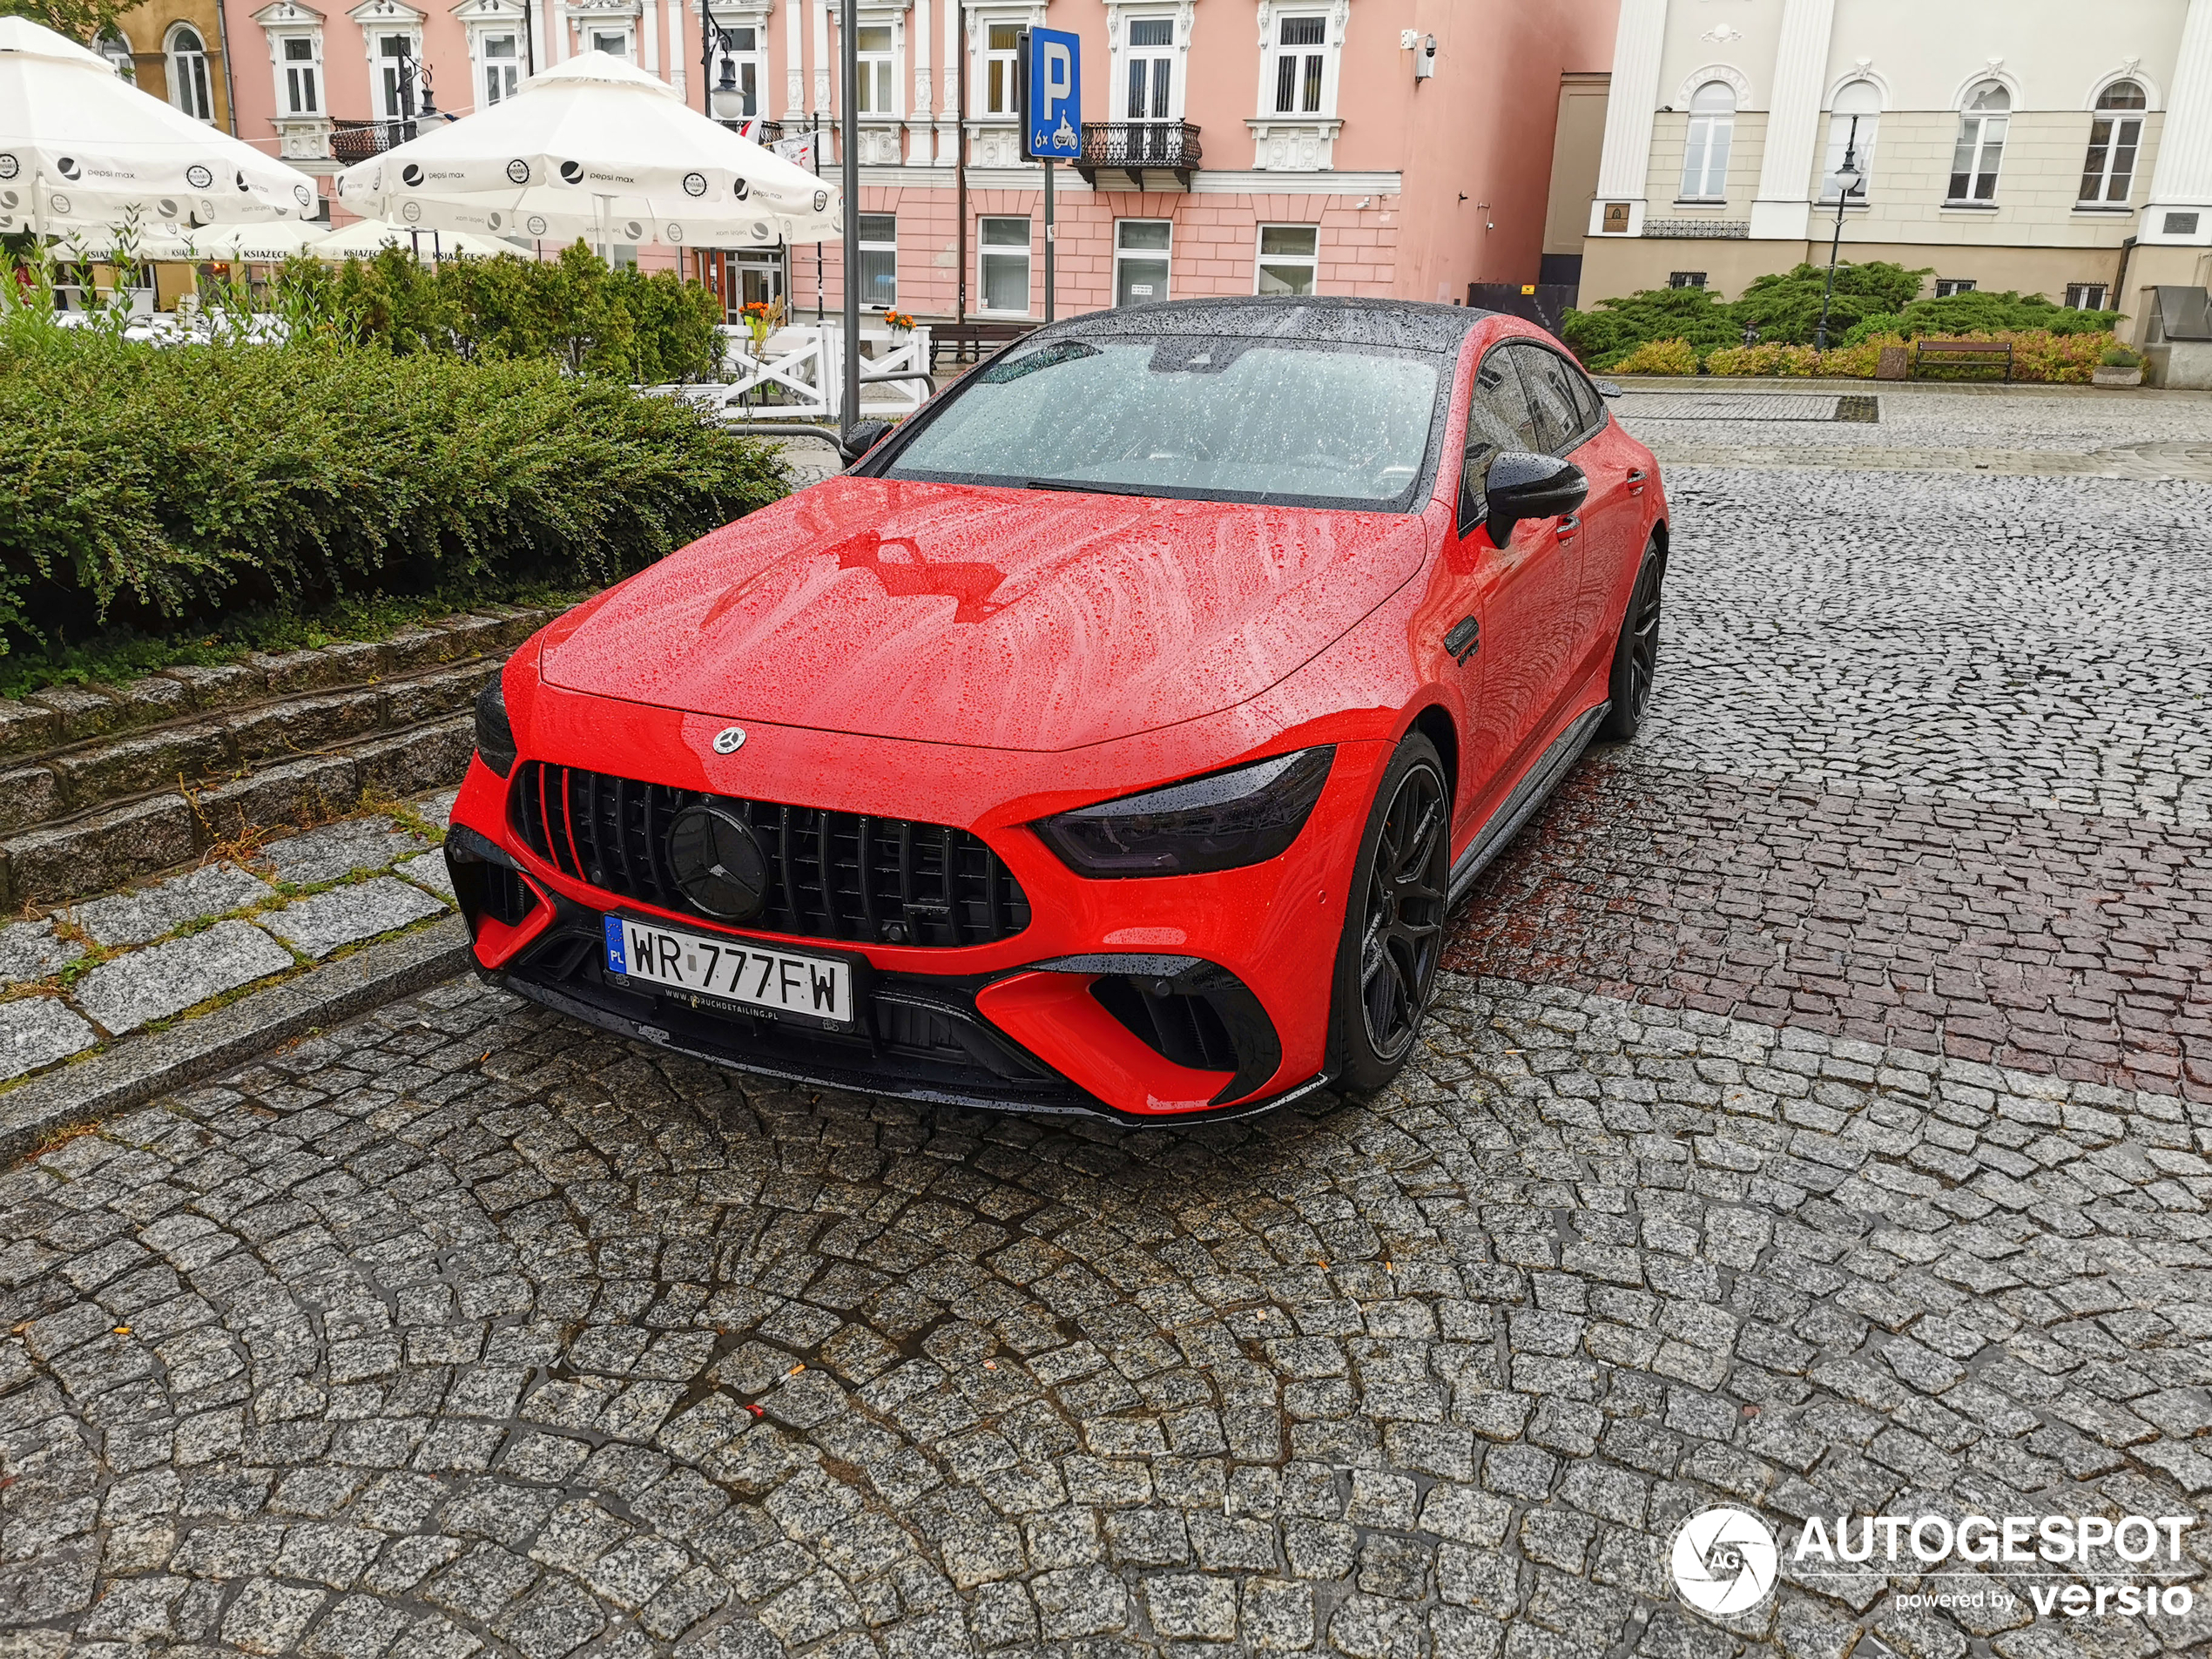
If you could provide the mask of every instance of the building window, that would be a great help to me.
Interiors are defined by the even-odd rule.
[[[994,24],[988,26],[985,63],[985,112],[995,115],[1016,114],[1016,62],[1019,27],[1013,24]]]
[[[1702,271],[1676,271],[1669,273],[1668,287],[1671,289],[1692,289],[1703,290],[1708,285],[1708,273]]]
[[[2143,118],[2140,112],[2147,108],[2147,97],[2139,83],[2122,79],[2107,87],[2098,98],[2078,197],[2080,204],[2125,204],[2128,197],[2140,145]]]
[[[205,45],[199,34],[189,26],[179,24],[170,32],[166,50],[170,98],[173,105],[192,118],[212,124],[212,85]]]
[[[1324,110],[1326,18],[1319,14],[1282,17],[1278,21],[1273,107],[1275,113],[1318,114]]]
[[[867,308],[889,310],[897,305],[896,280],[896,217],[893,214],[859,214],[857,242],[860,304]]]
[[[1115,251],[1115,304],[1121,307],[1154,303],[1170,298],[1171,222],[1165,220],[1130,220],[1116,221]]]
[[[759,37],[762,31],[754,25],[718,28],[714,84],[715,115],[721,118],[750,118],[761,115],[759,90],[765,78]]]
[[[856,29],[858,112],[866,115],[895,115],[893,30],[888,24],[862,26]]]
[[[1258,227],[1258,253],[1256,292],[1260,294],[1309,294],[1314,293],[1318,267],[1318,227],[1313,226],[1262,226]]]
[[[980,221],[979,255],[982,308],[989,312],[1026,314],[1029,306],[1030,276],[1030,220],[1028,217],[984,218]]]
[[[1880,93],[1871,83],[1860,78],[1849,83],[1837,92],[1832,106],[1826,152],[1822,172],[1820,200],[1832,204],[1838,199],[1839,179],[1847,156],[1855,172],[1849,199],[1853,202],[1865,202],[1871,191],[1871,165],[1880,110]]]
[[[2066,287],[2065,306],[2069,308],[2088,311],[2101,311],[2107,308],[2108,288],[2105,284],[2074,283]]]
[[[1130,121],[1167,119],[1172,111],[1174,21],[1168,18],[1136,18],[1128,23],[1127,117]]]
[[[602,52],[626,62],[630,61],[631,52],[631,32],[627,28],[611,29],[596,26],[589,32],[587,49]]]
[[[514,96],[518,90],[522,69],[517,36],[511,33],[480,35],[477,41],[480,84],[484,106],[489,107]]]
[[[1942,298],[1974,291],[1977,285],[1976,280],[1967,279],[1938,279],[1935,283],[1935,298]]]
[[[404,35],[384,35],[376,42],[377,81],[375,89],[379,98],[381,118],[388,120],[411,119],[415,114],[417,68],[410,40]]]
[[[313,37],[293,35],[282,37],[280,43],[280,63],[278,92],[281,112],[289,117],[315,117],[322,112],[318,43]]]
[[[1982,82],[1972,92],[1962,112],[1946,199],[1952,202],[1986,202],[1993,199],[2008,124],[2010,95],[1998,82]]]
[[[135,58],[129,43],[118,32],[111,30],[98,37],[94,49],[101,57],[113,66],[119,77],[127,82],[135,84],[136,76]]]
[[[1682,199],[1690,201],[1725,201],[1736,105],[1736,92],[1727,83],[1716,80],[1699,86],[1692,99],[1680,194]]]

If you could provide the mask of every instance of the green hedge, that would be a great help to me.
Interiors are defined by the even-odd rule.
[[[240,607],[294,610],[356,595],[451,591],[480,582],[590,585],[614,579],[786,493],[784,469],[765,446],[704,421],[689,404],[567,372],[553,360],[469,362],[448,355],[307,346],[145,347],[96,333],[34,325],[20,315],[0,333],[0,642],[76,640],[104,627],[167,633]]]
[[[1747,329],[1755,331],[1759,347],[1810,347],[1816,337],[1829,278],[1826,266],[1803,262],[1791,270],[1757,277],[1736,300],[1724,301],[1709,289],[1651,289],[1599,302],[1592,311],[1569,310],[1561,335],[1586,364],[1600,371],[1660,372],[1631,365],[1679,359],[1679,341],[1702,367],[1716,351],[1741,352]],[[1876,261],[1838,266],[1828,312],[1827,340],[1831,348],[1887,335],[1947,337],[2023,333],[2063,336],[2108,333],[2117,320],[2114,313],[2067,310],[2039,295],[1974,292],[1937,299],[1915,299],[1926,271]]]
[[[722,361],[722,304],[706,287],[667,272],[644,273],[629,266],[611,268],[580,242],[549,261],[509,255],[422,265],[406,248],[386,247],[373,259],[329,266],[302,253],[279,267],[258,294],[219,283],[204,288],[202,300],[215,309],[273,311],[293,331],[341,343],[381,346],[397,354],[449,354],[470,360],[552,358],[575,372],[648,385],[709,379]]]

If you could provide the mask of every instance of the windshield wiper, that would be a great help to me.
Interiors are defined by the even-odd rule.
[[[1131,496],[1149,496],[1152,492],[1143,487],[1058,480],[1029,479],[1024,482],[1022,488],[1029,489],[1049,490],[1079,493],[1097,493]]]

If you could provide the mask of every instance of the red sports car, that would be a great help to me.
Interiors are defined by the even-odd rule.
[[[1177,302],[1088,314],[1026,335],[877,442],[848,471],[717,531],[569,613],[521,649],[479,702],[477,744],[445,847],[482,970],[520,995],[607,1029],[756,1074],[914,1099],[1143,1120],[1250,1112],[1325,1088],[1372,1089],[1406,1062],[1433,986],[1449,908],[1594,738],[1633,735],[1653,682],[1669,533],[1656,462],[1553,340],[1519,320],[1472,309],[1351,298]]]

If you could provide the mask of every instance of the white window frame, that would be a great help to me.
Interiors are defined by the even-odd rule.
[[[1305,294],[1318,293],[1319,226],[1314,223],[1264,222],[1256,226],[1253,292],[1257,295],[1269,291],[1262,287],[1263,266],[1271,265],[1279,267],[1298,266],[1306,269],[1309,278]],[[1269,254],[1265,249],[1265,239],[1271,231],[1303,231],[1312,235],[1314,245],[1311,255]]]
[[[324,96],[325,85],[320,30],[296,29],[272,32],[271,38],[276,55],[276,93],[279,119],[300,119],[323,117],[326,113]],[[294,47],[305,47],[304,52],[295,52]]]
[[[1184,118],[1191,21],[1195,7],[1187,3],[1117,3],[1110,0],[1108,5],[1109,85],[1106,120],[1117,124],[1137,121],[1177,122]],[[1165,58],[1169,64],[1169,95],[1167,114],[1157,117],[1148,113],[1134,116],[1127,112],[1130,64],[1139,54],[1149,60]],[[1171,30],[1168,44],[1133,47],[1130,41],[1130,24],[1170,23]]]
[[[1025,16],[978,12],[975,30],[978,44],[975,66],[976,78],[970,84],[975,94],[974,107],[976,115],[1012,119],[1018,118],[1018,45],[998,50],[990,44],[993,28],[1022,29],[1027,22]],[[1001,67],[1001,99],[993,99],[990,71],[995,64]]]
[[[172,24],[164,37],[164,56],[170,104],[196,119],[212,125],[215,120],[212,95],[214,79],[205,35],[196,24],[181,20]],[[180,38],[188,36],[194,44],[190,47],[181,46]]]
[[[863,10],[858,13],[856,27],[856,88],[860,100],[856,113],[864,118],[880,120],[901,118],[903,112],[900,67],[903,29],[891,16]],[[880,31],[880,46],[866,44]]]
[[[605,50],[599,43],[604,40],[618,38],[622,44],[622,51],[610,54],[632,65],[637,62],[637,33],[635,24],[624,18],[606,22],[587,17],[577,24],[581,51]]]
[[[1976,291],[1979,279],[1936,279],[1934,285],[1934,298],[1951,297],[1954,294]]]
[[[384,74],[386,64],[383,44],[387,38],[400,37],[407,42],[408,57],[419,66],[423,64],[423,14],[395,0],[366,0],[347,14],[361,29],[368,70],[369,100],[372,118],[381,122],[402,121],[416,118],[388,107]],[[415,82],[416,116],[421,112],[421,80],[419,73]]]
[[[96,39],[91,50],[115,68],[119,77],[134,86],[138,81],[135,53],[131,43],[118,27],[113,27]]]
[[[1733,134],[1739,107],[1738,91],[1730,81],[1717,78],[1704,81],[1692,93],[1677,200],[1687,203],[1723,203],[1727,200],[1730,171],[1733,158]],[[1696,104],[1716,88],[1727,96],[1728,109],[1699,109]]]
[[[2132,77],[2121,77],[2100,90],[2095,107],[2091,112],[2091,135],[2085,158],[2076,206],[2089,207],[2125,207],[2134,192],[2134,184],[2141,172],[2143,129],[2149,107],[2148,86]],[[2102,101],[2121,85],[2133,86],[2141,103],[2124,108],[2106,108]],[[2127,172],[2119,174],[2114,165],[2123,150],[2128,157]],[[2093,174],[2091,164],[2101,148],[2103,157]],[[2117,197],[2110,192],[2115,181],[2121,185]],[[2107,127],[2101,140],[2098,129],[2101,124]]]
[[[1035,278],[1035,228],[1033,217],[1026,215],[979,215],[976,223],[978,314],[998,317],[1027,317],[1030,313]],[[1023,304],[1020,311],[992,307],[989,303],[988,260],[995,259],[1010,260],[1017,257],[1013,244],[992,244],[985,239],[984,225],[994,223],[1022,223],[1027,239],[1018,252],[1024,273]]]
[[[1285,3],[1268,9],[1268,22],[1263,52],[1263,69],[1258,115],[1276,121],[1322,120],[1335,118],[1341,39],[1325,5]],[[1317,42],[1285,45],[1281,38],[1285,24],[1294,20],[1318,22],[1321,38]],[[1283,64],[1287,60],[1292,64],[1291,107],[1279,108]],[[1315,107],[1307,108],[1305,95],[1309,75],[1316,58],[1320,71]]]
[[[1821,172],[1818,200],[1833,205],[1838,199],[1838,180],[1847,145],[1851,146],[1858,176],[1851,202],[1863,206],[1871,199],[1872,163],[1878,131],[1882,105],[1882,90],[1871,81],[1860,77],[1838,88],[1831,102],[1827,145]],[[1858,122],[1855,146],[1851,145],[1853,117]]]
[[[1959,126],[1952,164],[1946,173],[1946,206],[1993,206],[2002,173],[2004,150],[2009,140],[2009,122],[2014,111],[2013,90],[2000,80],[1986,78],[1977,81],[1961,99]],[[1974,106],[1992,91],[2003,94],[2006,102],[2001,108],[1979,109]],[[1957,163],[1963,155],[1970,164],[1963,175]],[[1966,180],[1963,192],[1955,186],[1961,177]]]
[[[768,119],[771,81],[765,11],[743,10],[725,11],[718,7],[713,23],[723,36],[742,30],[752,31],[752,46],[743,47],[717,38],[708,84],[715,118],[726,120]],[[744,71],[751,68],[754,82],[751,111],[745,108]],[[731,86],[725,89],[723,71],[729,68]]]
[[[2111,285],[2104,283],[2072,283],[2066,286],[2064,306],[2067,308],[2101,312],[2108,308]],[[2087,303],[2094,298],[2094,303]]]
[[[860,253],[889,253],[892,257],[892,294],[888,300],[879,301],[871,297],[861,299],[861,308],[867,311],[880,312],[898,309],[897,288],[898,285],[896,213],[893,212],[863,212],[858,216],[860,221],[890,219],[894,225],[891,240],[872,239],[864,229],[856,236],[855,249]]]
[[[1114,307],[1122,307],[1122,277],[1124,263],[1157,264],[1166,267],[1159,284],[1164,291],[1156,295],[1144,295],[1141,303],[1156,304],[1172,298],[1173,220],[1163,219],[1117,218],[1114,222],[1112,285],[1110,290]],[[1168,232],[1168,246],[1164,248],[1123,247],[1124,227],[1137,225],[1163,227]]]

